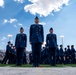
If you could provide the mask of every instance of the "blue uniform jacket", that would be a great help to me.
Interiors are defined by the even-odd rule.
[[[6,55],[10,55],[8,54],[11,53],[11,48],[8,44],[6,47]]]
[[[40,43],[44,42],[44,35],[43,26],[39,24],[38,25],[34,24],[32,26],[31,24],[30,31],[30,37],[29,35],[30,39],[29,37],[31,43]]]
[[[27,38],[26,34],[22,33],[24,34],[17,34],[16,36],[15,43],[15,47],[18,48],[25,48],[27,45]]]
[[[46,39],[46,45],[50,47],[51,48],[56,48],[57,46],[57,39],[56,34],[47,34]]]

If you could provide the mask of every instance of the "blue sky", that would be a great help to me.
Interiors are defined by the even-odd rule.
[[[11,36],[12,36],[10,40],[14,45],[16,34],[20,32],[19,31],[20,27],[24,27],[25,32],[23,32],[27,34],[28,41],[27,50],[31,50],[31,47],[29,43],[29,29],[30,25],[34,23],[34,19],[36,15],[40,18],[40,23],[43,24],[44,30],[44,35],[46,40],[46,34],[50,33],[49,32],[49,28],[52,27],[54,28],[54,33],[58,34],[57,35],[58,43],[59,45],[62,44],[60,36],[63,35],[64,35],[63,42],[64,40],[64,47],[68,46],[66,45],[70,45],[74,44],[76,49],[76,33],[75,35],[76,27],[76,0],[0,0],[0,49],[6,49],[7,41],[8,43],[9,39],[8,35]]]

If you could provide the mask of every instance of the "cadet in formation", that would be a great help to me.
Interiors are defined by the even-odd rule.
[[[49,55],[49,61],[50,65],[51,65],[55,66],[56,64],[56,53],[57,43],[57,39],[56,34],[53,33],[53,28],[50,28],[49,32],[50,30],[50,32],[51,33],[47,34],[46,39],[46,45],[48,46],[49,50],[48,49],[49,53],[48,51]]]
[[[35,24],[32,24],[30,27],[30,43],[32,47],[32,51],[33,63],[34,68],[35,67],[39,67],[41,55],[41,47],[44,42],[44,33],[43,26],[39,24],[39,19],[36,15],[35,22]]]
[[[7,46],[6,47],[6,51],[5,56],[2,62],[2,64],[6,64],[7,60],[11,61],[10,60],[9,54],[11,53],[11,42],[9,41]]]
[[[22,33],[24,32],[24,30],[21,26],[20,31],[20,33],[16,35],[15,44],[16,49],[16,53],[17,59],[16,57],[17,61],[16,59],[16,65],[18,66],[22,65],[23,61],[23,58],[24,50],[26,50],[27,42],[27,38],[26,34]]]

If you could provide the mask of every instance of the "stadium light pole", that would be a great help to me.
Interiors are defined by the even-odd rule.
[[[63,41],[64,35],[62,35],[60,36],[63,48],[64,48],[64,42]]]
[[[12,36],[11,34],[8,34],[9,42],[11,40]]]

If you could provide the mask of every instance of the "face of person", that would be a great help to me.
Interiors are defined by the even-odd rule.
[[[62,47],[63,46],[59,47],[62,48]]]
[[[67,47],[70,48],[70,46]]]
[[[66,51],[66,48],[65,49]]]
[[[13,47],[14,49],[16,48],[14,47]]]
[[[50,33],[53,33],[53,30],[50,30]]]
[[[35,19],[35,23],[39,23],[39,19]]]
[[[10,45],[12,43],[7,43]]]
[[[74,48],[74,46],[73,46],[70,48]]]
[[[25,31],[22,29],[20,29],[20,33],[23,33]]]

